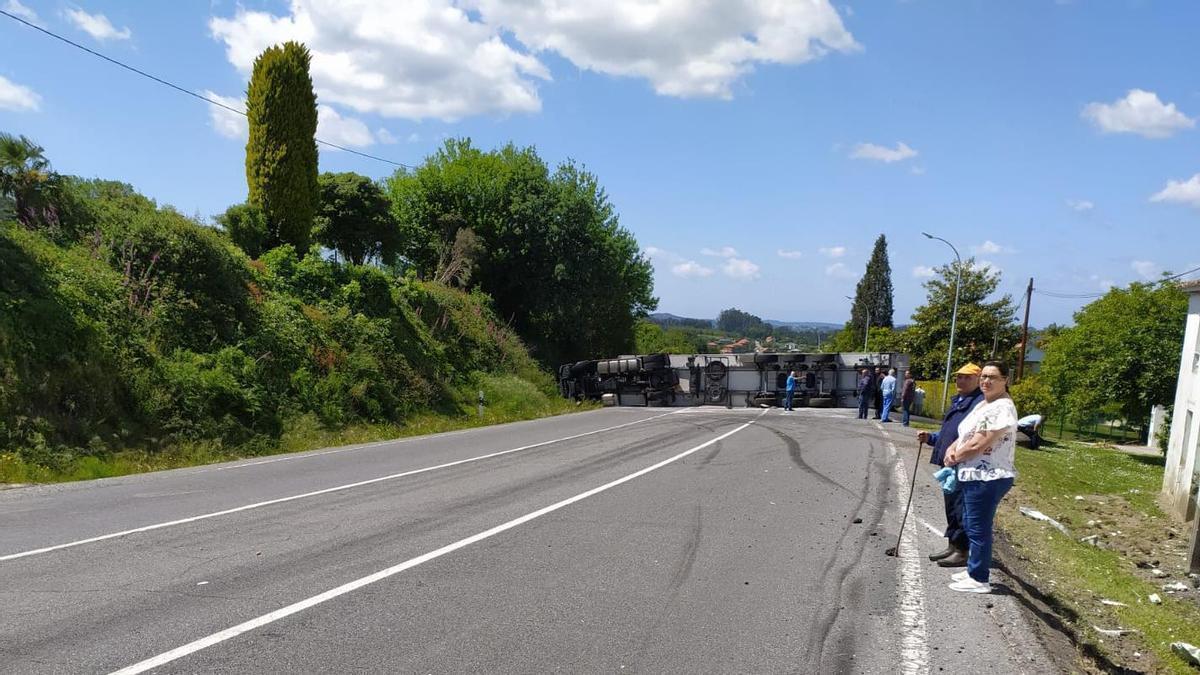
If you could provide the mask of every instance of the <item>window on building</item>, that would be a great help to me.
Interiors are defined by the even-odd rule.
[[[1186,413],[1184,428],[1179,447],[1179,465],[1181,468],[1185,466],[1187,457],[1186,450],[1188,441],[1191,437],[1191,433],[1193,420],[1193,410],[1187,410]]]

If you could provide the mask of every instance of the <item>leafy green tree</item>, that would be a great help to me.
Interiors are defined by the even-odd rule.
[[[265,215],[260,208],[247,203],[230,206],[223,214],[216,217],[217,222],[221,225],[232,241],[250,257],[256,259],[260,257],[268,248],[271,236]]]
[[[391,214],[387,197],[379,186],[369,178],[355,173],[325,173],[319,175],[320,203],[315,222],[315,238],[320,244],[336,251],[353,264],[360,265],[372,260],[389,261],[399,252],[399,231]]]
[[[655,323],[645,320],[639,320],[636,327],[634,351],[638,354],[648,354],[665,352],[675,354],[689,354],[696,353],[695,341],[689,338],[685,332],[679,329],[665,330]]]
[[[717,321],[717,328],[726,332],[754,337],[762,337],[772,332],[772,327],[768,324],[764,323],[760,317],[754,315],[735,308],[731,308],[722,311],[719,315]]]
[[[887,327],[872,326],[867,337],[867,352],[901,352],[905,350],[904,333]],[[835,333],[821,346],[823,350],[829,352],[863,352],[864,335],[861,329],[856,329],[852,326],[848,325],[841,330]]]
[[[1170,405],[1174,399],[1180,350],[1183,339],[1187,306],[1186,296],[1176,285],[1135,283],[1126,288],[1115,288],[1077,312],[1074,326],[1063,330],[1045,345],[1046,355],[1039,378],[1049,385],[1055,397],[1064,402],[1067,414],[1078,422],[1089,422],[1107,405],[1112,405],[1112,412],[1136,425],[1147,423],[1152,405]]]
[[[400,231],[400,255],[421,278],[433,278],[464,227],[474,232],[476,252],[470,284],[493,297],[498,313],[513,325],[541,362],[554,364],[589,357],[609,356],[633,350],[636,321],[658,304],[652,293],[652,268],[630,233],[619,225],[618,215],[594,175],[569,162],[552,172],[533,149],[509,145],[490,153],[477,149],[466,139],[449,141],[416,170],[400,170],[387,181],[387,190]]]
[[[310,75],[311,54],[304,45],[289,41],[282,45],[268,48],[255,61],[247,92],[247,115],[249,123],[249,135],[246,148],[246,174],[249,193],[248,202],[264,212],[270,230],[268,248],[288,242],[300,250],[308,250],[318,201],[318,154],[314,136],[317,124],[316,98]]]
[[[989,267],[976,265],[973,257],[961,263],[962,272],[952,366],[970,361],[978,364],[993,357],[1009,360],[1010,352],[1019,338],[1019,328],[1015,322],[1015,306],[1009,294],[990,300],[1001,282],[1001,273]],[[911,357],[911,366],[924,377],[934,379],[943,377],[951,327],[956,275],[959,265],[958,261],[935,268],[935,277],[924,283],[927,294],[927,302],[914,311],[911,325],[904,331],[903,348]]]
[[[0,212],[9,211],[12,217],[27,228],[50,227],[57,225],[58,216],[54,198],[58,184],[58,178],[44,154],[43,148],[24,136],[17,136],[0,132],[0,202]]]
[[[856,328],[861,336],[868,321],[870,325],[888,328],[893,327],[893,289],[890,266],[888,259],[886,236],[881,234],[876,240],[872,255],[868,262],[863,276],[857,284],[855,296],[851,310],[851,318],[848,326]]]

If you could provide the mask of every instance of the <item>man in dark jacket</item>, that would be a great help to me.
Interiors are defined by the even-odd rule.
[[[968,363],[955,372],[956,395],[944,417],[940,432],[920,431],[917,439],[933,446],[931,463],[943,467],[946,450],[958,439],[958,426],[974,408],[984,400],[979,384],[980,367],[972,363]],[[961,489],[949,494],[943,493],[947,525],[945,533],[948,543],[946,550],[928,556],[942,567],[961,567],[967,564],[968,540],[963,524],[963,502]]]
[[[869,406],[874,397],[875,382],[872,372],[869,368],[863,368],[860,374],[857,386],[857,391],[859,400],[858,419],[867,419]]]
[[[901,404],[903,412],[902,424],[907,428],[910,424],[910,419],[912,406],[915,401],[915,381],[910,370],[906,370],[901,392]]]

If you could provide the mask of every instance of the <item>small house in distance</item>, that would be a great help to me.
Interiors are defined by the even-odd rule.
[[[1175,516],[1187,520],[1196,516],[1197,492],[1200,487],[1198,456],[1200,452],[1200,280],[1191,280],[1179,285],[1190,296],[1169,440],[1162,491],[1164,506]]]

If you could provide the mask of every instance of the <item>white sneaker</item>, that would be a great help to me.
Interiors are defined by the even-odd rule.
[[[952,590],[960,592],[984,594],[991,593],[992,589],[990,583],[982,583],[969,578],[968,579],[952,582],[948,587]]]
[[[969,573],[965,570],[954,573],[951,576],[951,580],[955,582],[962,581],[970,578]]]

